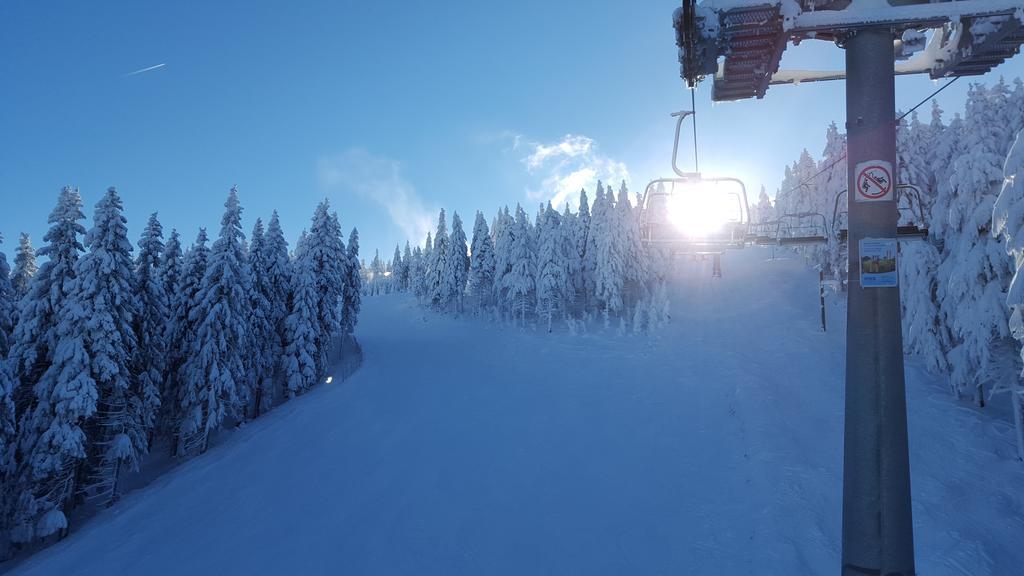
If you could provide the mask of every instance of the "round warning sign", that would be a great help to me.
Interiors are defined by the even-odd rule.
[[[881,160],[873,160],[860,163],[856,166],[856,191],[855,200],[860,202],[889,201],[893,200],[893,172],[891,163]]]

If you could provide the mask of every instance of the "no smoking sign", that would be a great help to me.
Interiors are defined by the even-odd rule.
[[[893,201],[893,172],[891,163],[883,160],[871,160],[857,164],[856,169],[856,193],[854,197],[856,201],[862,202]]]

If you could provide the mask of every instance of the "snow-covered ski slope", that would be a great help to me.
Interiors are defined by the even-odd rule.
[[[363,368],[350,380],[323,386],[239,431],[221,445],[126,499],[14,570],[22,574],[318,574],[699,575],[835,573],[839,567],[844,308],[830,304],[828,334],[818,330],[817,275],[796,259],[769,261],[770,249],[750,249],[725,255],[723,279],[711,279],[709,263],[681,262],[673,285],[672,324],[653,337],[621,336],[614,330],[576,336],[445,318],[421,311],[406,296],[368,297],[358,330],[365,354]],[[1024,465],[1014,460],[1010,424],[957,401],[910,363],[908,370],[917,559],[921,575],[1011,575],[1024,573]]]

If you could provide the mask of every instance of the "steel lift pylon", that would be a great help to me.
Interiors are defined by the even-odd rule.
[[[762,98],[772,84],[846,79],[848,187],[846,215],[850,279],[848,297],[841,573],[846,576],[880,575],[907,576],[915,574],[899,286],[868,274],[861,280],[861,247],[897,242],[900,214],[894,182],[898,182],[895,139],[895,74],[925,73],[934,79],[983,74],[1019,52],[1024,39],[1024,0],[704,0],[684,0],[673,16],[682,77],[690,88],[710,76],[714,101]],[[825,40],[845,49],[845,70],[808,72],[778,70],[785,47],[806,40]]]

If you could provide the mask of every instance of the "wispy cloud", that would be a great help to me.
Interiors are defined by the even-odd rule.
[[[125,74],[126,77],[136,75],[155,70],[165,67],[167,63],[161,63],[155,65],[136,70],[132,72]]]
[[[581,188],[586,188],[592,194],[598,180],[608,183],[616,183],[622,180],[629,181],[629,172],[625,164],[602,154],[593,139],[583,135],[568,134],[556,142],[534,142],[519,134],[511,134],[514,150],[526,154],[520,158],[528,173],[539,179],[539,186],[527,190],[527,197],[534,201],[550,201],[557,207],[568,201],[573,203]]]
[[[322,157],[318,162],[318,173],[321,186],[329,190],[343,190],[352,191],[375,202],[387,211],[393,222],[402,229],[410,241],[420,242],[432,228],[433,218],[432,211],[425,208],[413,185],[402,176],[400,163],[393,159],[377,156],[361,149],[351,149],[340,154]]]

